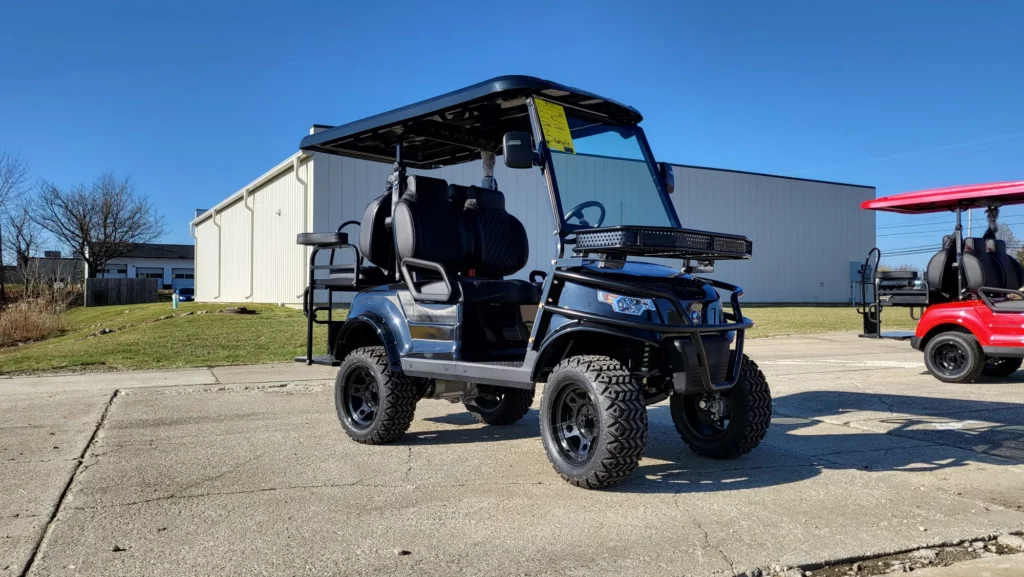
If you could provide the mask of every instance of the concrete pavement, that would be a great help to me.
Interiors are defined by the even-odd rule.
[[[567,486],[551,470],[539,441],[536,409],[514,427],[479,427],[459,405],[421,401],[411,432],[398,444],[371,448],[348,441],[334,416],[331,385],[335,369],[289,365],[0,379],[0,575],[180,575],[184,574],[351,575],[394,574],[439,575],[730,575],[755,567],[800,566],[886,554],[1024,528],[1024,380],[946,386],[925,374],[919,356],[904,343],[866,341],[847,334],[750,340],[747,351],[767,373],[776,399],[773,427],[761,448],[734,462],[699,459],[681,445],[664,403],[650,409],[650,438],[645,459],[629,482],[606,491],[586,491]]]

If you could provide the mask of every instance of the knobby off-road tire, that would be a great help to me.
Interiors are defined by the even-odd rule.
[[[347,434],[357,442],[365,444],[382,444],[396,441],[407,431],[414,417],[415,406],[420,396],[414,380],[403,375],[392,375],[384,347],[366,347],[354,350],[345,358],[340,367],[335,386],[335,401],[338,417]]]
[[[677,431],[686,445],[697,454],[712,459],[734,459],[746,454],[758,446],[766,435],[772,416],[772,398],[767,380],[754,361],[744,354],[740,367],[740,376],[734,388],[720,394],[727,400],[730,407],[727,422],[716,423],[700,410],[699,403],[704,394],[685,395],[672,393],[670,400],[671,415]],[[735,350],[730,357],[730,363],[735,359]]]
[[[547,456],[558,474],[572,485],[592,489],[610,486],[623,480],[636,468],[643,455],[647,440],[648,424],[642,389],[626,368],[616,360],[602,356],[576,356],[562,361],[552,372],[545,385],[540,408],[541,436]]]
[[[932,338],[925,347],[924,354],[924,359],[927,370],[938,380],[949,383],[972,383],[982,374],[986,364],[986,357],[978,341],[972,334],[955,331],[948,331],[939,334]]]
[[[1000,378],[1009,376],[1019,370],[1024,359],[1017,357],[993,357],[986,362],[981,373],[983,376]]]
[[[464,403],[465,408],[469,411],[478,423],[490,425],[511,425],[522,419],[527,413],[534,400],[535,389],[519,389],[495,386],[491,387],[480,385],[482,395],[476,399],[474,403]]]

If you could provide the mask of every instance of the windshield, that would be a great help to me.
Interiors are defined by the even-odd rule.
[[[572,139],[573,154],[551,148],[552,161],[565,222],[568,228],[607,227],[622,225],[675,226],[670,215],[637,135],[637,128],[602,125],[597,121],[575,116],[567,112],[566,117]]]

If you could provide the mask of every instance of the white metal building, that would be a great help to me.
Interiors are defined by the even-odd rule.
[[[875,213],[858,209],[862,201],[875,197],[875,189],[870,187],[682,165],[674,165],[676,188],[672,199],[683,227],[745,235],[753,241],[753,259],[746,261],[719,261],[714,277],[745,287],[745,302],[813,303],[850,302],[850,262],[861,261],[875,243]],[[383,193],[391,165],[323,154],[296,153],[195,219],[191,225],[196,244],[196,293],[198,301],[299,304],[306,283],[308,250],[295,244],[297,233],[333,231],[345,220],[360,220],[366,203]],[[507,210],[525,223],[530,241],[530,261],[518,275],[524,278],[533,269],[547,270],[556,250],[552,212],[540,170],[508,170],[499,161],[494,175],[506,196]],[[599,200],[602,186],[624,186],[637,161],[594,157],[573,175],[558,173],[560,179],[583,178]],[[451,184],[472,185],[480,182],[483,170],[478,162],[430,171],[409,171],[446,179]],[[636,206],[618,208],[627,212],[644,209]],[[351,258],[338,258],[335,262],[351,262]]]

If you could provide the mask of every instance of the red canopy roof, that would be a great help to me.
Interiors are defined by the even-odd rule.
[[[1013,181],[950,187],[910,192],[864,201],[861,205],[862,209],[887,211],[912,214],[944,211],[954,209],[958,206],[964,207],[984,205],[989,200],[1005,205],[1024,203],[1024,181]]]

